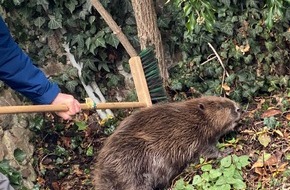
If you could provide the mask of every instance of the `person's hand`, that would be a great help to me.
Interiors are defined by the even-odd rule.
[[[76,113],[80,112],[81,108],[80,109],[80,104],[72,95],[61,93],[60,92],[51,104],[52,105],[57,105],[62,104],[66,105],[69,109],[68,111],[62,112],[57,112],[56,114],[66,120],[71,120],[72,118],[71,116],[76,114]]]

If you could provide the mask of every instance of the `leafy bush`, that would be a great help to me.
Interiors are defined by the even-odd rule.
[[[267,0],[260,2],[252,0],[241,2],[236,1],[238,0],[233,0],[232,2],[229,0],[212,1],[196,0],[187,1],[181,0],[172,0],[178,7],[182,7],[183,11],[183,15],[186,19],[186,26],[188,31],[193,31],[200,25],[205,24],[207,30],[212,32],[216,18],[216,13],[221,14],[218,11],[218,9],[221,4],[228,8],[236,5],[241,7],[246,6],[260,7],[263,11],[263,16],[265,21],[265,25],[270,29],[273,27],[273,23],[282,20],[285,14],[285,10],[290,2],[289,0],[279,0],[275,1],[271,0]],[[221,11],[224,14],[226,10],[225,9]],[[232,7],[235,9],[238,7]]]
[[[173,190],[195,190],[195,189],[199,190],[203,189],[216,190],[221,189],[225,190],[236,189],[246,189],[246,185],[243,180],[242,173],[242,169],[249,164],[249,156],[242,156],[230,155],[220,160],[218,168],[214,169],[212,163],[204,163],[203,159],[201,165],[200,169],[202,174],[197,174],[193,177],[192,181],[188,182],[184,181],[184,179],[180,179],[177,181]]]
[[[170,87],[174,92],[187,91],[191,88],[203,94],[217,94],[215,95],[227,94],[229,97],[238,101],[247,100],[251,100],[254,96],[266,93],[270,93],[284,91],[289,91],[289,75],[290,71],[289,66],[290,57],[289,52],[289,44],[290,34],[289,30],[290,10],[289,2],[285,1],[277,1],[273,4],[266,2],[248,0],[243,2],[219,0],[211,3],[214,8],[208,7],[204,1],[195,1],[202,3],[204,7],[199,10],[204,11],[205,19],[212,16],[209,10],[215,9],[215,22],[211,23],[213,29],[209,30],[206,24],[195,24],[192,30],[181,29],[181,26],[189,25],[178,16],[175,23],[173,19],[161,28],[166,32],[171,34],[170,38],[175,40],[172,52],[179,48],[183,51],[183,60],[170,69],[171,78]],[[208,59],[213,57],[213,51],[207,44],[211,43],[219,55],[228,74],[223,81],[223,68],[217,59],[204,63]],[[174,16],[179,15],[188,14],[186,4],[194,1],[184,1],[183,7],[185,12],[180,9],[175,11]],[[273,25],[269,24],[271,15],[266,14],[268,9],[271,9],[273,14],[271,18],[276,22]],[[195,10],[198,5],[191,5],[192,14],[195,14]],[[168,9],[172,10],[169,4]],[[273,19],[277,16],[280,19]]]

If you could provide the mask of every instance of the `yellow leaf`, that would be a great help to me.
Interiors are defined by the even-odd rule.
[[[226,83],[222,85],[222,88],[226,91],[230,91],[230,88]]]
[[[236,45],[236,50],[242,52],[244,54],[250,50],[250,45],[247,43],[246,45],[242,45],[240,46]]]
[[[264,134],[260,134],[258,137],[258,140],[260,143],[261,144],[265,147],[269,146],[268,145],[271,141],[270,135],[269,137],[267,133],[262,133]]]
[[[92,99],[90,98],[85,98],[86,105],[90,108],[95,108],[96,106],[96,105]]]

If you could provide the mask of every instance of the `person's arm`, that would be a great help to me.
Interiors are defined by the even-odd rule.
[[[0,80],[4,81],[8,85],[13,89],[19,92],[30,99],[35,103],[40,104],[66,104],[69,108],[69,112],[62,112],[57,114],[66,119],[71,119],[70,115],[73,115],[80,110],[79,102],[70,95],[60,93],[58,85],[49,81],[41,70],[35,66],[33,64],[31,60],[22,50],[14,40],[11,35],[4,21],[0,15]]]
[[[34,66],[31,60],[14,41],[4,21],[0,17],[0,79],[2,80],[13,89],[19,92],[24,95],[30,99],[34,102],[40,104],[50,104],[55,98],[60,91],[57,85],[49,81],[41,70]]]

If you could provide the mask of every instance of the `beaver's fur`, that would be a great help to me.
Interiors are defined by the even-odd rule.
[[[200,156],[211,157],[216,157],[219,153],[215,146],[219,138],[226,133],[234,129],[238,120],[240,119],[240,110],[238,105],[234,102],[226,98],[208,96],[198,98],[182,102],[162,104],[143,109],[126,118],[106,141],[97,158],[97,163],[93,172],[95,189],[98,190],[152,190],[163,189],[169,186],[172,179],[178,175],[188,164],[197,160]]]

